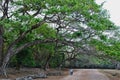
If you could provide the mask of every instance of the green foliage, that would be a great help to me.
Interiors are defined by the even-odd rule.
[[[48,38],[56,38],[56,31],[52,28],[47,25],[47,24],[42,25],[40,28],[39,27],[36,31],[36,33],[42,36],[43,37],[38,36],[41,38],[45,39]]]
[[[81,32],[77,32],[73,33],[72,37],[74,37],[74,38],[83,36],[83,33]]]
[[[102,36],[101,34],[100,39],[106,41],[107,40],[107,36],[103,35]]]
[[[60,53],[55,53],[57,54],[53,55],[50,61],[50,66],[53,68],[59,67],[62,63],[64,59],[64,54]]]
[[[36,66],[34,56],[32,51],[31,48],[26,48],[28,49],[25,49],[20,52],[16,55],[12,57],[11,61],[11,65],[13,65],[18,69],[20,69],[21,66],[27,66],[32,67]]]
[[[100,34],[100,32],[107,30],[113,29],[115,26],[109,19],[108,15],[105,14],[107,13],[105,10],[101,9],[101,6],[96,4],[94,0],[12,0],[12,1],[9,5],[11,9],[8,9],[8,18],[6,15],[6,19],[0,20],[0,25],[4,25],[4,31],[5,31],[3,36],[5,41],[4,42],[6,50],[6,51],[3,51],[7,53],[7,48],[12,42],[16,42],[15,45],[13,45],[11,50],[9,51],[15,50],[19,47],[29,42],[31,42],[37,40],[53,39],[57,38],[56,33],[58,36],[61,35],[60,40],[66,40],[70,38],[71,41],[77,38],[83,38],[90,33],[88,30],[87,34],[84,30],[81,30],[81,26],[83,29],[85,24],[91,31],[97,32]],[[53,43],[43,43],[36,45],[34,45],[31,49],[27,48],[23,50],[14,57],[13,56],[13,61],[22,65],[30,66],[34,66],[36,65],[34,59],[34,52],[32,52],[32,49],[36,50],[37,49],[41,59],[44,59],[39,62],[42,66],[50,54],[51,57],[52,55],[51,63],[50,63],[52,67],[56,67],[62,60],[63,55],[59,54],[55,54],[55,50],[57,50],[55,46],[55,45],[54,41]],[[102,50],[106,53],[108,53],[111,55],[119,56],[118,51],[119,48],[116,48],[116,45],[112,46],[108,46],[97,40],[92,42],[96,45],[96,49],[101,50]],[[52,23],[57,25],[56,27],[60,26],[62,28],[60,32],[62,32],[58,35],[55,29],[55,28],[50,27]],[[65,29],[66,31],[68,27],[72,28],[70,27],[73,26],[73,30],[76,30],[76,27],[80,28],[75,32],[75,33],[71,31],[68,30],[68,33],[62,33]],[[99,36],[101,40],[107,41],[106,36],[102,35]],[[24,36],[21,40],[17,42],[16,41],[16,39],[20,36]],[[44,21],[44,24],[37,26],[41,21]],[[61,50],[65,48],[63,46]],[[61,26],[61,25],[65,25],[66,26]],[[9,54],[14,54],[14,52],[12,53]],[[41,57],[44,55],[44,58]],[[78,24],[80,25],[79,27]],[[72,34],[69,33],[74,33]],[[81,43],[83,42],[78,42]]]
[[[110,56],[114,59],[120,61],[120,51],[119,53],[120,46],[120,42],[115,42],[111,44],[109,43],[107,46],[106,44],[102,42],[97,40],[93,40],[92,42],[93,46],[94,44],[95,46],[98,51],[103,51],[101,52],[105,54],[103,55],[107,55]]]
[[[26,66],[30,66],[30,67],[36,66],[36,64],[35,64],[34,55],[32,51],[29,50],[29,51],[24,51],[24,52],[23,51],[21,55],[22,55],[22,59],[19,58],[19,60],[22,60],[22,64]],[[17,53],[20,54],[20,53]],[[23,54],[23,55],[22,54]],[[19,57],[20,57],[20,56]]]

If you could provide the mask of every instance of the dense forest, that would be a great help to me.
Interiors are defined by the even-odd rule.
[[[105,4],[104,3],[100,5],[96,4],[95,0],[0,0],[0,73],[3,75],[7,76],[6,69],[6,68],[11,67],[11,68],[16,67],[18,70],[22,67],[36,67],[41,68],[45,70],[48,68],[70,67],[79,68],[116,68],[116,65],[119,64],[120,58],[120,41],[119,37],[120,35],[119,31],[120,31],[118,26],[114,25],[114,23],[113,22],[109,20],[110,16],[107,11],[101,7]]]

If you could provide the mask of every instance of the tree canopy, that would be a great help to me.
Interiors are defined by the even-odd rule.
[[[36,45],[41,44],[38,46],[42,46],[45,48],[43,49],[48,48],[48,51],[53,50],[54,47],[55,52],[62,53],[60,52],[69,53],[82,53],[85,47],[86,49],[92,39],[97,38],[97,40],[105,39],[104,34],[105,30],[111,30],[115,29],[116,26],[109,20],[109,16],[106,11],[106,10],[102,9],[101,5],[96,4],[95,0],[0,0],[0,48],[1,66],[1,70],[6,76],[6,73],[5,68],[12,56],[13,56],[19,53],[25,48]],[[72,54],[74,58],[77,54],[74,55]],[[46,46],[45,44],[48,44],[47,47]],[[53,47],[51,48],[53,49],[49,48],[48,47]]]

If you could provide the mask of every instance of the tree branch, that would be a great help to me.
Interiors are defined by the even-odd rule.
[[[31,29],[28,30],[24,32],[14,41],[9,45],[8,50],[8,51],[12,49],[14,45],[24,38],[28,33],[35,29],[39,27],[46,22],[44,20],[32,26]]]
[[[41,8],[40,8],[36,11],[37,12],[32,15],[33,17],[34,15],[34,17],[38,15],[41,10]]]
[[[44,43],[52,43],[56,41],[55,39],[48,39],[44,40],[36,40],[32,42],[29,42],[17,48],[13,54],[14,55],[21,51],[23,49],[37,44]]]
[[[10,1],[11,0],[5,0],[3,6],[2,5],[3,13],[2,19],[3,19],[7,17],[8,17],[8,5]]]

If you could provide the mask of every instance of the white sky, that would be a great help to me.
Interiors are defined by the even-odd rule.
[[[99,4],[105,1],[106,1],[106,2],[103,7],[104,8],[108,10],[109,10],[110,16],[111,17],[110,20],[114,22],[117,26],[120,26],[120,9],[119,11],[120,5],[120,0],[97,0],[95,1]]]

